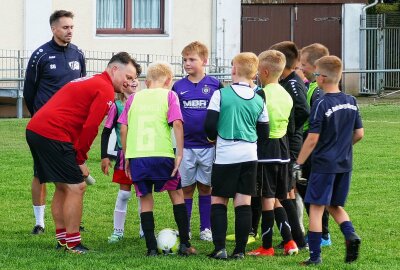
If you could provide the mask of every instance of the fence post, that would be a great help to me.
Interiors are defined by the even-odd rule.
[[[18,50],[18,81],[17,86],[18,84],[17,91],[17,118],[21,119],[23,115],[23,108],[22,91],[22,82],[20,79],[22,78],[21,73],[22,73],[21,60],[21,52],[22,51]]]

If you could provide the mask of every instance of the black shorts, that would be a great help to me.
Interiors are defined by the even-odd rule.
[[[84,181],[81,171],[75,160],[76,155],[72,144],[67,142],[63,142],[46,138],[29,130],[26,130],[26,139],[31,151],[37,175],[39,179],[40,183],[55,182],[71,184],[77,184]]]
[[[287,167],[288,171],[288,175],[287,173],[288,178],[287,183],[288,181],[288,192],[289,192],[296,187],[296,181],[293,177],[293,170],[292,172],[293,165],[295,162],[295,160],[291,160]]]
[[[288,164],[286,163],[283,164],[279,163],[259,163],[257,171],[257,180],[260,184],[261,190],[260,192],[262,197],[267,198],[287,199],[288,187]]]
[[[252,196],[256,196],[256,183],[257,165],[257,161],[251,161],[247,162],[230,164],[214,164],[212,168],[211,182],[212,190],[212,196],[215,196],[229,198],[234,198],[236,193],[238,193]]]

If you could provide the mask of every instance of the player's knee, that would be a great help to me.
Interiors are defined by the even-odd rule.
[[[131,191],[120,190],[118,194],[118,199],[122,201],[126,201],[130,199],[132,195]]]

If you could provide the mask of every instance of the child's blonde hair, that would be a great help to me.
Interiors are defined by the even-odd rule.
[[[168,79],[172,79],[174,76],[173,72],[172,67],[169,63],[165,62],[154,62],[149,65],[147,70],[146,79],[147,81],[156,82],[164,82],[168,80]]]
[[[187,54],[191,53],[195,53],[204,61],[206,61],[208,58],[208,50],[206,46],[202,43],[198,41],[194,41],[184,47],[181,53],[181,54],[183,57]]]
[[[342,63],[341,59],[335,56],[324,56],[316,61],[315,65],[316,65],[317,69],[324,78],[326,83],[338,84],[341,78],[342,72]]]
[[[269,73],[269,77],[272,79],[278,79],[281,75],[285,67],[286,63],[286,59],[284,54],[276,50],[267,50],[263,52],[258,56],[260,62],[260,66],[263,68],[267,69]]]
[[[233,58],[232,63],[235,67],[236,71],[236,73],[239,77],[243,77],[249,79],[253,79],[257,72],[259,61],[257,57],[254,53],[250,52],[243,52],[238,54]]]
[[[328,56],[329,55],[329,51],[328,48],[323,45],[319,43],[316,43],[309,45],[301,49],[301,54],[305,56],[305,59],[309,64],[314,65],[317,60],[324,56]]]

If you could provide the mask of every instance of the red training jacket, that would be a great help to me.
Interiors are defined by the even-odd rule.
[[[105,72],[90,77],[86,77],[74,80],[64,86],[36,113],[27,125],[27,129],[47,138],[64,142],[69,142],[73,144],[76,151],[76,160],[79,165],[83,164],[87,158],[87,154],[98,132],[98,128],[114,101],[114,88],[110,76]]]

